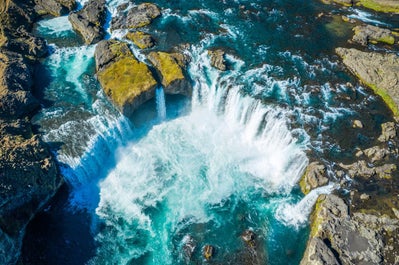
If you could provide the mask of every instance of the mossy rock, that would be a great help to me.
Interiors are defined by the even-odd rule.
[[[399,1],[391,0],[357,0],[357,5],[363,6],[363,7],[374,10],[378,12],[391,13],[399,13]]]
[[[182,66],[183,63],[180,59],[180,55],[175,53],[157,52],[151,52],[148,56],[148,58],[158,71],[161,77],[162,83],[166,93],[171,94],[181,94],[189,96],[191,93],[192,88],[189,82],[186,78],[184,74]]]
[[[147,65],[138,61],[132,56],[123,58],[111,64],[106,68],[98,73],[98,79],[105,92],[122,113],[129,117],[141,104],[154,97],[157,83]]]
[[[145,49],[153,47],[155,45],[154,40],[150,34],[140,31],[136,31],[134,32],[130,32],[126,34],[125,38],[126,38],[132,41],[135,45],[141,49]]]

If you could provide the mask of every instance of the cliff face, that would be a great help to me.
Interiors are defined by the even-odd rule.
[[[23,234],[27,224],[37,212],[55,193],[62,183],[55,161],[47,147],[41,140],[39,136],[33,133],[30,121],[31,113],[38,108],[39,104],[30,91],[33,83],[32,76],[33,66],[37,58],[44,56],[48,51],[44,40],[34,36],[30,33],[32,25],[37,16],[34,10],[35,5],[34,1],[10,0],[0,2],[0,264],[15,264],[19,256]]]

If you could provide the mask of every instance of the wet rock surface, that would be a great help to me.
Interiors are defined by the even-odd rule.
[[[223,50],[219,49],[216,50],[208,51],[208,55],[210,56],[211,64],[214,67],[222,71],[226,71],[227,69],[227,67],[225,59],[225,53]]]
[[[112,21],[111,25],[112,29],[131,29],[140,28],[151,24],[153,20],[161,15],[160,9],[156,5],[149,3],[143,3],[133,7],[127,11],[122,9],[119,13]]]
[[[101,0],[99,1],[95,0],[91,0],[80,10],[76,12],[72,12],[68,17],[74,29],[82,35],[87,45],[88,44],[93,44],[98,42],[104,38],[105,32],[103,28],[105,21],[106,13],[105,0]]]
[[[147,65],[137,60],[131,52],[126,43],[114,40],[102,41],[96,48],[95,54],[96,64],[98,71],[97,73],[98,79],[105,93],[122,113],[129,116],[142,104],[155,96],[155,90],[157,83]]]

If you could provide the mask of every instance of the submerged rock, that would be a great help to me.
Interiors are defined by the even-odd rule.
[[[307,168],[300,181],[300,185],[301,191],[305,194],[307,194],[312,190],[318,187],[326,185],[329,181],[326,174],[326,167],[320,163],[318,162],[311,162],[307,167]]]
[[[105,93],[115,105],[124,115],[129,116],[142,104],[155,96],[155,90],[157,83],[147,65],[137,60],[129,49],[126,43],[114,40],[101,41],[96,48],[95,55],[96,63],[98,71],[97,74],[98,79]]]
[[[248,246],[252,248],[256,247],[256,234],[251,230],[245,230],[241,236],[242,239],[247,245]]]
[[[38,14],[43,15],[47,15],[47,14],[55,16],[59,16],[67,14],[76,8],[76,4],[75,0],[35,0],[36,6],[35,5],[35,10]]]
[[[208,56],[209,54],[211,62],[210,60],[211,66],[212,66],[222,71],[226,71],[227,69],[226,62],[224,56],[225,56],[225,52],[223,50],[219,49],[216,50],[210,51],[208,51]]]
[[[337,48],[336,51],[338,55],[342,58],[343,62],[349,69],[352,72],[364,83],[368,86],[377,94],[381,97],[392,111],[395,116],[399,116],[399,70],[399,57],[394,54],[383,54],[375,52],[365,52],[357,50],[358,49]]]
[[[391,45],[395,43],[395,36],[391,30],[387,29],[385,29],[370,25],[359,25],[361,26],[356,26],[353,30],[355,33],[352,39],[352,41],[353,41],[362,45],[367,45],[370,43],[374,44],[379,43],[384,43],[389,44]]]
[[[174,94],[191,95],[192,89],[190,82],[186,78],[183,72],[182,63],[183,55],[178,54],[174,53],[158,52],[151,52],[148,56],[148,58],[158,71],[159,71],[164,89],[166,93],[170,94]]]
[[[161,11],[155,4],[147,3],[143,3],[132,8],[127,11],[120,11],[118,15],[112,20],[112,29],[133,29],[143,27],[151,24],[153,20],[161,15]]]
[[[215,253],[215,248],[211,245],[205,245],[203,249],[203,256],[207,261],[211,260],[211,259]]]
[[[105,21],[106,13],[105,0],[91,0],[80,10],[76,12],[72,12],[68,17],[74,29],[82,35],[87,45],[88,44],[93,44],[98,42],[104,38],[105,32],[103,28]]]
[[[184,241],[183,250],[183,254],[187,262],[189,262],[192,258],[194,252],[196,248],[196,244],[193,238],[189,235],[188,235],[183,239]]]
[[[155,45],[154,40],[150,34],[140,31],[136,31],[134,32],[130,32],[126,34],[125,38],[126,38],[132,41],[135,45],[141,49],[145,49],[153,47]]]

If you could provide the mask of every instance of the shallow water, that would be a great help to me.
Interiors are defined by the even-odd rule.
[[[351,119],[359,119],[370,128],[377,128],[390,114],[378,98],[372,96],[341,68],[333,51],[334,47],[344,44],[348,36],[346,31],[336,33],[333,19],[316,15],[332,8],[313,1],[215,1],[207,0],[182,2],[158,0],[163,15],[147,28],[158,41],[154,49],[168,50],[177,45],[189,43],[191,47],[183,51],[193,58],[187,70],[194,89],[192,98],[165,96],[162,88],[157,88],[157,98],[145,104],[129,120],[114,109],[102,92],[95,78],[94,54],[95,46],[84,46],[65,17],[40,21],[35,28],[37,34],[46,38],[51,45],[51,55],[43,61],[36,74],[36,96],[40,98],[43,107],[33,120],[56,155],[69,188],[67,202],[57,199],[46,213],[59,217],[57,231],[64,232],[62,240],[37,245],[30,243],[32,250],[24,249],[25,259],[35,263],[35,259],[44,264],[112,264],[190,264],[184,254],[184,245],[191,239],[195,244],[191,264],[202,264],[201,250],[207,243],[216,247],[214,262],[225,264],[239,264],[248,253],[240,236],[247,228],[257,233],[257,253],[263,264],[299,264],[308,238],[308,216],[318,194],[332,192],[334,184],[315,190],[305,197],[299,192],[297,182],[312,156],[329,161],[351,157],[356,147],[369,145],[374,132],[358,132],[351,127]],[[228,72],[220,72],[210,66],[207,49],[222,48],[227,51]],[[85,242],[96,242],[88,248],[91,254],[58,261],[54,252],[59,251],[62,257]],[[369,18],[380,23],[387,23],[384,17],[367,16],[361,11],[349,9],[338,12]],[[110,16],[115,15],[115,8],[124,1],[107,1]],[[46,248],[46,244],[53,244],[48,254],[35,255],[34,248]],[[79,232],[73,232],[75,217],[77,228],[86,231],[79,243]],[[132,46],[135,55],[143,61],[144,53]],[[113,31],[108,36],[120,36]],[[76,246],[68,244],[72,238]]]

